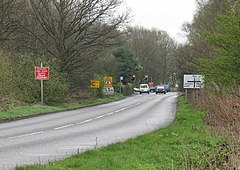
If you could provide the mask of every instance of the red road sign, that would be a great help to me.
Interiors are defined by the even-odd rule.
[[[35,67],[35,79],[38,80],[48,80],[49,78],[49,67]]]

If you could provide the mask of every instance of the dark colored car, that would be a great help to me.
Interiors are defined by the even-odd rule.
[[[156,92],[156,87],[158,86],[153,86],[155,87],[152,87],[148,90],[153,93],[154,92]]]
[[[156,89],[156,94],[161,93],[162,93],[166,94],[166,90],[164,86],[157,86]]]

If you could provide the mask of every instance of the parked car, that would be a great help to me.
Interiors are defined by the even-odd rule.
[[[140,94],[144,93],[148,93],[149,95],[149,88],[148,84],[140,84],[140,89],[139,87]]]
[[[156,94],[161,93],[162,93],[166,94],[166,90],[164,86],[157,86],[156,89]]]

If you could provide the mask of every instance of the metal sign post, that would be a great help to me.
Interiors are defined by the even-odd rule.
[[[96,96],[96,89],[99,89],[100,87],[100,81],[98,80],[91,80],[91,86],[90,87],[94,89],[94,99]]]
[[[41,81],[41,103],[43,106],[44,101],[43,103],[43,97],[44,99],[43,94],[44,96],[43,83],[43,79],[39,80]],[[41,62],[41,69],[43,67]]]
[[[41,102],[42,106],[44,102],[44,91],[43,82],[44,80],[48,80],[49,78],[49,67],[43,67],[42,63],[41,62],[41,67],[35,67],[35,78],[36,80],[40,80],[41,88]]]
[[[122,83],[124,79],[122,75],[120,78],[120,95],[122,93],[121,90]]]
[[[187,93],[187,89],[185,89],[185,102],[188,103],[188,100],[187,95],[188,97]]]

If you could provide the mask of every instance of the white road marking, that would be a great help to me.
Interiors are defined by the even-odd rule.
[[[123,109],[116,110],[115,113],[117,113],[125,110],[127,108],[121,108]]]
[[[9,139],[21,138],[24,137],[36,135],[42,133],[44,133],[44,131],[37,131],[39,132],[35,132],[21,135],[9,137]]]
[[[99,119],[105,116],[106,115],[102,115],[97,117],[94,119]]]
[[[70,127],[74,126],[76,124],[70,124],[66,125],[54,128],[54,130],[57,130]]]
[[[151,97],[151,98],[142,102],[137,103],[131,106],[120,109],[113,112],[110,112],[99,116],[91,119],[88,119],[84,121],[78,123],[72,124],[70,124],[54,128],[54,130],[57,130],[66,128],[81,124],[82,124],[93,121],[93,120],[102,118],[106,116],[112,115],[112,114],[120,112],[125,110],[139,105],[146,102],[151,100],[155,98],[156,97]],[[34,132],[26,134],[15,136],[9,137],[9,139],[21,138],[29,136],[31,136],[43,133],[46,131],[36,131],[38,132]]]
[[[88,119],[84,121],[73,124],[66,125],[55,128],[53,129],[56,130],[57,130],[65,128],[71,127],[75,125],[86,124],[84,123],[90,122],[97,119],[104,118],[102,117],[113,115],[115,113],[117,113],[133,107],[137,106],[153,99],[155,97],[151,97],[150,99],[140,102],[128,107],[122,108],[113,112],[110,112],[96,117],[91,119]]]
[[[114,114],[114,112],[109,112],[111,113],[106,113],[105,116],[108,116]]]
[[[94,119],[90,119],[83,121],[83,123],[86,123],[92,121]]]

